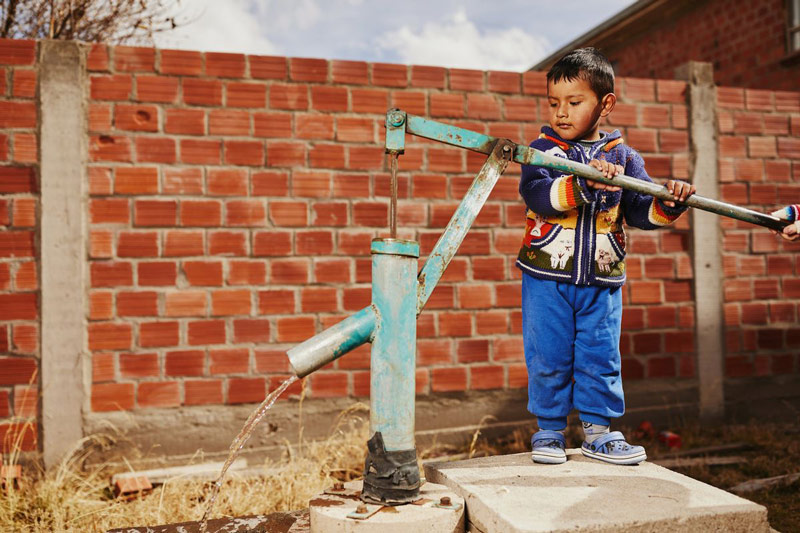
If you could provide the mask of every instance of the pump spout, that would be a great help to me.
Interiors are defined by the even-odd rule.
[[[361,310],[342,321],[287,351],[292,371],[299,379],[308,375],[368,341],[372,339],[377,321],[377,313],[374,307],[371,305]]]

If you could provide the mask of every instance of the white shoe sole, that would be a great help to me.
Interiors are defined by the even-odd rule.
[[[546,464],[562,464],[567,461],[566,454],[550,454],[546,452],[540,451],[533,451],[531,454],[531,458],[533,462],[537,463]]]
[[[646,452],[644,452],[626,456],[613,456],[597,452],[593,452],[582,447],[581,450],[582,454],[587,457],[609,463],[621,465],[633,465],[641,463],[647,459]]]

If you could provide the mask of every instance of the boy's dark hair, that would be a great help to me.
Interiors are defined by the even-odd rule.
[[[579,79],[586,80],[600,101],[606,94],[614,92],[614,73],[610,61],[594,47],[586,47],[571,51],[557,61],[550,69],[547,74],[547,81],[556,83],[564,79],[568,81]]]

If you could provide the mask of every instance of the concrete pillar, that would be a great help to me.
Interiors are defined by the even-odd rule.
[[[87,124],[87,92],[86,48],[75,42],[57,41],[41,41],[39,45],[39,80],[41,227],[40,239],[41,301],[41,422],[43,458],[47,468],[58,463],[83,435],[82,414],[87,395],[86,307],[87,289],[86,258],[87,208],[87,187],[86,164],[88,155]]]
[[[722,248],[719,216],[700,210],[693,210],[691,228],[693,248],[694,290],[695,297],[696,325],[697,372],[699,381],[699,413],[701,421],[712,422],[721,420],[724,415],[724,328],[722,267]],[[715,85],[713,79],[713,67],[711,63],[688,62],[676,75],[688,81],[688,90],[691,182],[696,185],[699,195],[719,199],[718,150]]]

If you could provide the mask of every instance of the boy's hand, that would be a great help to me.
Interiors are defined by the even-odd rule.
[[[615,176],[624,172],[624,168],[620,165],[616,165],[604,160],[593,159],[589,163],[589,165],[598,170],[607,178],[612,178]],[[610,185],[587,178],[587,185],[592,188],[614,192],[621,190],[622,187]]]
[[[691,195],[695,194],[696,190],[695,186],[691,184],[678,180],[669,180],[665,185],[668,191],[673,195],[674,199],[683,202]],[[670,207],[675,207],[675,201],[664,201],[664,204]]]

